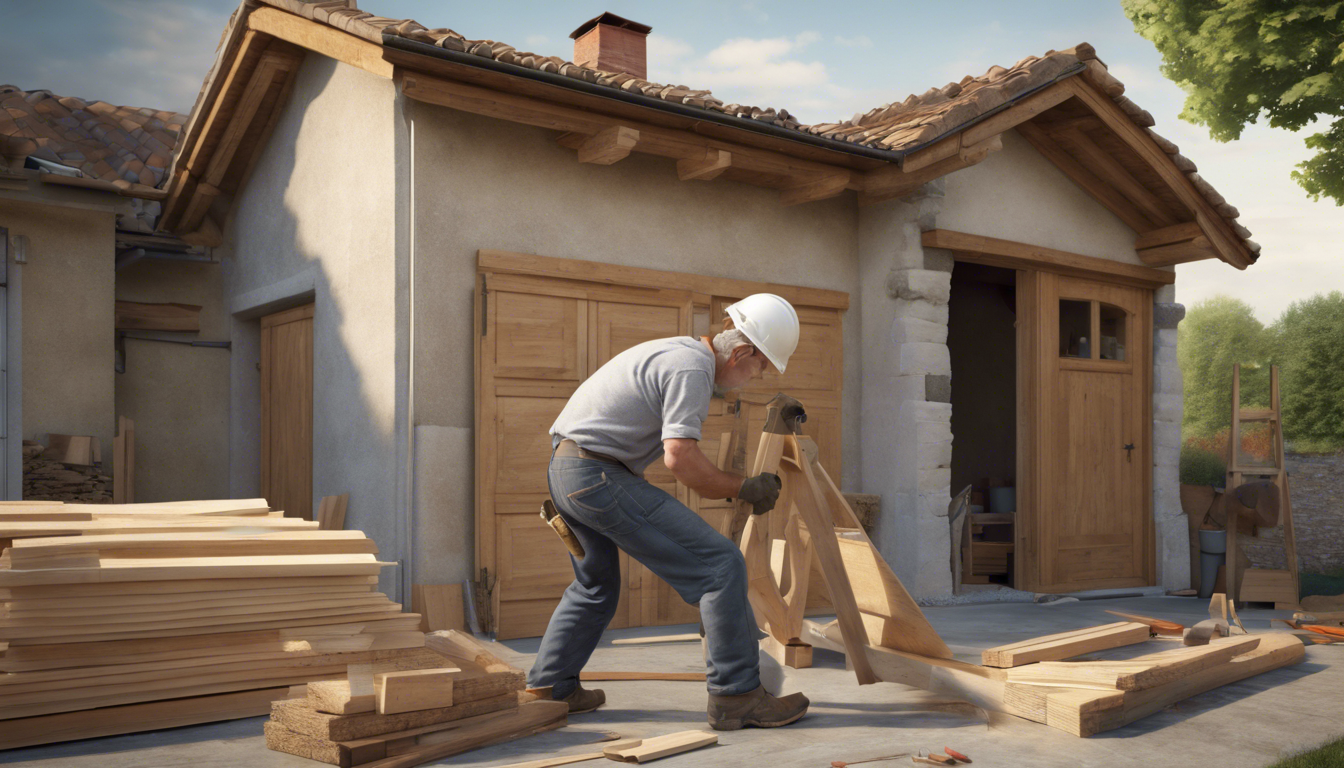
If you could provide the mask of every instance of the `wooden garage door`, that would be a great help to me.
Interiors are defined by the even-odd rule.
[[[482,250],[477,295],[476,553],[478,570],[493,582],[495,627],[501,639],[540,635],[573,575],[565,548],[537,513],[547,494],[546,470],[550,453],[549,428],[579,384],[615,355],[642,341],[681,335],[710,335],[710,317],[722,318],[722,308],[740,296],[759,291],[787,292],[785,287],[723,281],[729,289],[716,292],[702,277]],[[819,296],[832,306],[798,306],[804,335],[786,376],[770,376],[741,394],[753,439],[764,422],[762,403],[782,389],[808,404],[808,432],[817,438],[824,461],[836,477],[840,471],[841,311],[848,301],[844,293],[793,289],[802,297]],[[622,553],[622,597],[613,628],[697,622],[699,614],[660,579]],[[702,499],[678,482],[660,461],[649,466],[644,477],[697,511],[718,529],[725,530],[730,508],[723,500]],[[737,403],[715,399],[703,428],[702,450],[714,461],[722,436],[731,432]],[[748,439],[749,461],[756,441]]]

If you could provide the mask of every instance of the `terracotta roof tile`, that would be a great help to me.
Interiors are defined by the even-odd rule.
[[[111,182],[121,179],[150,186],[160,186],[166,172],[166,160],[177,140],[185,115],[145,108],[119,107],[100,101],[89,102],[75,97],[59,97],[46,90],[24,91],[13,85],[0,85],[0,115],[8,114],[8,118],[0,116],[0,136],[35,139],[39,148],[31,154],[42,159],[79,168],[86,176]]]

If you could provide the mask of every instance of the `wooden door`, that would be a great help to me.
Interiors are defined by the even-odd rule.
[[[1056,592],[1153,584],[1155,572],[1150,508],[1151,470],[1151,291],[1045,273],[1032,273],[1022,288],[1036,294],[1019,305],[1019,315],[1034,313],[1035,338],[1021,352],[1034,356],[1036,398],[1029,406],[1036,422],[1025,432],[1036,444],[1027,453],[1036,466],[1022,467],[1018,517],[1031,539],[1023,553],[1033,572],[1026,574],[1027,588]]]
[[[310,304],[262,317],[261,324],[261,492],[273,509],[283,509],[286,516],[312,520],[313,430],[313,328],[314,305]]]
[[[546,470],[550,453],[549,428],[579,384],[615,355],[643,341],[681,335],[708,335],[718,328],[711,320],[732,300],[682,287],[684,275],[657,272],[658,279],[630,285],[567,278],[603,265],[519,255],[519,263],[536,272],[555,262],[556,277],[482,270],[477,298],[477,566],[497,580],[494,592],[496,626],[500,639],[542,635],[558,600],[573,578],[566,551],[554,533],[539,519],[538,510],[547,493]],[[810,424],[838,461],[840,350],[807,352],[819,333],[831,333],[839,345],[839,310],[799,308],[816,322],[805,325],[796,376],[811,386],[832,385],[798,395],[818,407]],[[622,553],[622,598],[612,628],[698,622],[698,609],[685,603],[668,584]],[[724,499],[704,499],[678,483],[661,462],[654,462],[645,472],[646,479],[679,499],[721,531],[726,531],[732,508]],[[702,429],[701,448],[712,461],[720,458],[722,437],[731,432],[735,419],[733,403],[715,398]],[[779,381],[754,387],[751,399],[763,402],[778,391]],[[753,453],[765,411],[760,408],[760,419],[751,422],[747,445]],[[815,373],[826,366],[825,379]]]

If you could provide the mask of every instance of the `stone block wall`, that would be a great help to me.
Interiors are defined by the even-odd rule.
[[[1171,589],[1190,587],[1189,529],[1179,498],[1179,461],[1182,438],[1183,399],[1182,376],[1177,359],[1177,326],[1186,313],[1184,307],[1174,302],[1174,286],[1166,286],[1156,291],[1153,315],[1154,339],[1152,464],[1152,487],[1158,584]]]

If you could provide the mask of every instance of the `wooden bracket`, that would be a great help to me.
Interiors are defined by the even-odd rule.
[[[640,134],[638,130],[621,125],[617,125],[606,129],[584,141],[578,148],[578,162],[602,165],[611,165],[627,157],[639,142]]]

